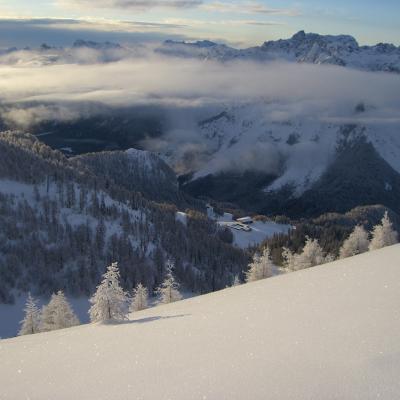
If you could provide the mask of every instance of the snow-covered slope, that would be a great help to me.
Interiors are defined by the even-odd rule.
[[[292,61],[320,64],[330,64],[346,66],[373,71],[377,71],[400,72],[400,49],[393,45],[381,43],[374,46],[360,46],[352,36],[346,35],[340,35],[336,36],[328,35],[322,35],[300,31],[291,38],[286,40],[270,41],[263,44],[259,50],[277,59],[286,59]]]
[[[112,259],[119,263],[124,289],[131,290],[140,281],[153,291],[163,277],[163,270],[155,267],[156,255],[182,261],[180,266],[177,261],[175,272],[180,283],[186,290],[213,290],[225,287],[232,279],[232,272],[239,273],[246,266],[248,261],[246,253],[222,241],[218,235],[217,225],[200,212],[190,212],[187,227],[175,220],[176,206],[147,200],[138,190],[151,189],[151,182],[145,183],[146,177],[165,195],[170,182],[178,197],[175,176],[165,163],[147,153],[135,152],[101,153],[92,157],[87,155],[78,159],[70,159],[44,145],[31,135],[18,132],[1,132],[0,140],[0,303],[10,304],[21,295],[31,291],[33,295],[46,297],[61,288],[69,295],[76,297],[88,297],[99,282],[102,271]],[[200,272],[209,268],[214,276],[208,282]],[[0,336],[17,329],[14,324],[10,329],[0,329]],[[152,171],[152,176],[148,175],[151,167],[159,165],[161,169]],[[8,311],[3,308],[0,312],[0,319]],[[190,288],[189,281],[200,286]],[[150,165],[145,165],[151,158],[155,162]],[[197,261],[192,254],[199,254]],[[202,289],[204,284],[209,289]]]
[[[400,299],[400,245],[308,270],[233,288],[169,305],[151,309],[135,314],[132,320],[122,325],[93,325],[0,341],[1,399],[61,400],[75,398],[91,400],[147,399],[222,400],[226,399],[315,400],[397,400],[400,396],[400,344],[398,338],[400,327],[399,309]]]
[[[253,221],[253,223],[247,227],[237,223],[233,217],[233,215],[229,213],[224,213],[222,217],[217,217],[218,226],[229,228],[233,235],[233,243],[237,246],[245,249],[246,248],[253,246],[261,245],[265,240],[279,234],[287,234],[293,227],[287,224],[281,224],[270,221]]]
[[[337,65],[372,71],[383,71],[400,73],[400,48],[383,42],[373,46],[360,46],[354,37],[347,35],[322,35],[300,31],[291,38],[282,40],[265,42],[262,46],[245,49],[236,49],[220,44],[207,41],[193,42],[181,42],[167,41],[155,51],[162,54],[177,57],[208,59],[223,61],[242,60],[271,61],[277,60],[304,63]]]

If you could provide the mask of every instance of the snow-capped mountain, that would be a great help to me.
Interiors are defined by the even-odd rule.
[[[225,45],[207,41],[193,42],[181,42],[167,41],[155,51],[164,54],[177,57],[192,57],[225,61],[230,61],[239,59],[244,60],[269,61],[289,61],[302,63],[325,64],[337,65],[372,71],[383,71],[400,73],[400,48],[390,44],[380,43],[374,46],[360,46],[352,36],[344,35],[333,36],[329,35],[322,35],[300,31],[291,38],[275,41],[269,41],[260,46],[246,49],[235,49]]]
[[[0,50],[0,63],[11,64],[46,65],[50,64],[111,62],[133,57],[138,58],[149,56],[153,53],[165,56],[191,58],[220,61],[224,62],[238,60],[263,62],[284,61],[304,63],[336,65],[371,71],[380,71],[400,73],[400,48],[388,43],[380,43],[373,46],[360,46],[354,37],[347,35],[322,35],[300,31],[290,38],[266,42],[260,46],[243,49],[237,49],[227,45],[206,40],[191,42],[167,40],[159,46],[154,48],[138,45],[123,46],[117,43],[88,41],[81,39],[76,40],[71,47],[59,48],[49,46],[44,44],[38,49],[19,49],[15,48]]]
[[[25,48],[21,49],[15,48],[0,50],[0,64],[24,66],[25,67],[37,67],[49,65],[80,64],[90,64],[116,62],[125,59],[145,55],[143,49],[139,46],[124,47],[117,43],[86,41],[78,38],[70,47],[53,47],[43,43],[39,48]]]
[[[192,174],[187,187],[191,193],[197,195],[201,193],[226,201],[238,201],[242,197],[246,199],[243,207],[255,208],[260,212],[290,212],[289,202],[299,202],[317,187],[326,189],[332,180],[326,180],[326,175],[335,171],[337,195],[344,196],[343,202],[339,201],[315,212],[340,211],[347,211],[359,205],[376,204],[381,203],[398,210],[395,199],[400,193],[400,138],[398,134],[399,125],[380,123],[369,124],[363,122],[369,113],[361,103],[352,111],[353,123],[342,123],[323,118],[309,117],[302,115],[289,117],[284,112],[285,106],[274,103],[260,101],[259,103],[235,106],[199,123],[199,134],[203,138],[206,148],[201,155],[205,160],[199,169],[191,170],[191,163],[187,165],[187,172]],[[268,196],[281,204],[279,209],[269,207]],[[351,195],[352,190],[362,184],[367,186]],[[314,208],[312,203],[302,209],[310,211]],[[173,152],[170,161],[173,165],[176,161]],[[324,204],[324,196],[320,196],[319,204]],[[228,181],[232,185],[230,189],[224,186]],[[233,176],[237,176],[237,189],[235,185]],[[254,174],[246,176],[242,174],[250,171]],[[246,194],[238,187],[246,187]],[[264,193],[261,197],[256,193],[260,190]],[[301,207],[295,207],[301,215]],[[264,178],[257,180],[257,174]],[[184,154],[184,158],[193,159]]]
[[[79,39],[74,42],[72,47],[75,48],[89,48],[99,50],[119,49],[123,49],[121,45],[117,43],[107,42],[109,41],[103,42],[88,41],[81,39]]]
[[[400,295],[400,249],[398,245],[336,262],[331,264],[231,288],[215,293],[141,311],[130,316],[130,320],[120,324],[94,324],[0,341],[0,357],[1,395],[6,399],[68,400],[72,398],[106,400],[146,399],[207,400],[234,400],[253,399],[287,400],[334,399],[349,400],[398,399],[400,394],[400,346],[397,333],[400,329],[399,309]]]

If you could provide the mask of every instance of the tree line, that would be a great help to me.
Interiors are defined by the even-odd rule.
[[[112,263],[103,275],[101,282],[90,299],[91,306],[88,312],[92,323],[112,321],[116,322],[127,320],[129,314],[149,308],[149,293],[147,288],[140,283],[132,290],[132,296],[122,288],[120,271],[117,263]],[[79,325],[80,321],[72,309],[63,291],[59,289],[58,293],[53,293],[49,302],[40,309],[38,305],[38,301],[29,294],[24,309],[25,316],[21,323],[21,327],[19,331],[19,336],[68,328]],[[173,274],[174,264],[168,260],[166,267],[166,273],[165,278],[155,292],[158,297],[157,304],[168,304],[182,299],[180,287]]]
[[[149,308],[149,294],[147,288],[140,283],[133,289],[131,297],[122,287],[120,271],[117,263],[112,263],[103,275],[101,282],[90,299],[91,306],[89,312],[91,322],[123,321],[128,319],[128,314]],[[282,273],[296,271],[332,262],[336,259],[330,254],[324,252],[317,239],[307,238],[302,252],[294,253],[284,247],[283,252],[285,261],[282,267],[275,265],[271,257],[271,250],[266,246],[261,253],[256,253],[245,274],[245,279],[247,283],[269,278]],[[24,335],[71,327],[80,324],[62,290],[57,293],[52,295],[50,302],[40,310],[35,299],[29,294],[25,307],[25,316],[21,323],[20,335]],[[380,223],[373,228],[370,239],[367,231],[361,226],[356,226],[353,231],[344,242],[340,250],[340,259],[355,256],[366,252],[380,249],[398,243],[398,234],[394,228],[386,212]],[[179,290],[180,286],[173,275],[174,264],[167,260],[165,278],[155,292],[158,297],[158,304],[166,304],[181,300],[182,296]],[[237,275],[233,282],[232,286],[240,284]]]

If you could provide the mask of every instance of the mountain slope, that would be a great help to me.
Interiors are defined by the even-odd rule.
[[[125,152],[121,151],[91,153],[75,157],[71,161],[74,165],[83,166],[89,169],[95,174],[103,177],[108,181],[120,186],[130,191],[140,192],[149,200],[170,202],[183,207],[188,206],[188,201],[185,201],[184,195],[179,190],[177,179],[174,172],[157,154],[134,149],[130,149]]]
[[[383,121],[370,123],[362,118],[371,118],[373,112],[360,103],[357,107],[346,109],[347,116],[353,119],[353,123],[326,120],[319,116],[287,115],[281,103],[261,102],[229,107],[226,111],[199,123],[198,131],[205,144],[207,160],[197,169],[188,174],[188,179],[182,179],[185,190],[194,195],[200,195],[226,202],[234,202],[242,208],[269,215],[284,214],[296,217],[303,216],[315,216],[325,212],[346,212],[359,205],[381,204],[399,211],[396,199],[400,194],[400,165],[399,160],[400,142],[398,132],[399,122],[387,123]],[[277,108],[282,110],[282,116],[277,118]],[[171,151],[170,164],[176,162]]]
[[[395,400],[400,397],[400,345],[396,334],[400,329],[399,307],[400,299],[399,245],[308,270],[233,288],[216,293],[136,313],[132,321],[119,325],[93,325],[0,341],[2,393],[4,399],[28,398],[38,400],[81,398],[102,400],[135,398],[140,399],[195,399],[222,400],[226,399],[317,400],[370,400],[374,399]]]
[[[294,202],[289,200],[287,207],[289,213],[308,215],[319,215],[327,211],[346,212],[357,206],[378,204],[382,204],[398,212],[400,208],[398,200],[400,195],[400,174],[389,165],[378,153],[372,144],[367,142],[364,137],[349,144],[344,148],[338,151],[337,157],[317,182],[298,199]]]
[[[61,289],[74,296],[87,296],[92,293],[107,265],[114,261],[119,262],[124,288],[130,290],[140,281],[152,291],[163,279],[165,259],[173,259],[176,265],[175,273],[183,286],[190,290],[201,292],[223,288],[230,284],[235,274],[240,273],[247,263],[247,256],[245,252],[220,240],[218,225],[198,211],[189,210],[186,225],[176,219],[176,205],[158,203],[144,198],[136,189],[142,183],[132,181],[130,187],[120,179],[114,178],[112,174],[122,174],[121,170],[109,170],[107,174],[95,168],[90,169],[82,162],[78,163],[49,148],[30,135],[19,132],[2,132],[0,138],[0,303],[12,303],[16,297],[29,291],[38,296],[46,296]],[[131,174],[131,178],[144,176],[149,172],[143,162],[132,162],[136,172]],[[118,165],[122,164],[133,154],[117,153],[107,155]],[[134,152],[134,161],[148,158],[147,153]]]

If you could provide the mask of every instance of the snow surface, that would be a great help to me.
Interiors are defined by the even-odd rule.
[[[86,325],[69,329],[0,341],[0,399],[60,400],[74,398],[89,400],[163,399],[186,400],[263,399],[274,400],[396,400],[400,398],[400,342],[397,337],[400,330],[400,245],[314,268],[229,289],[219,292],[135,313],[132,321],[119,325]]]
[[[184,225],[186,226],[187,224],[187,214],[183,212],[177,212],[176,215],[176,220],[180,222]]]
[[[272,222],[268,222],[256,221],[250,225],[251,231],[247,232],[243,230],[238,230],[230,227],[234,237],[234,244],[239,247],[243,248],[247,248],[250,246],[255,246],[262,243],[262,242],[276,234],[282,233],[286,234],[291,229],[291,225],[285,225],[279,224]],[[219,222],[219,225],[231,227],[232,222]]]
[[[214,213],[212,207],[208,206],[208,216],[211,218],[216,219],[218,224],[223,227],[228,227],[233,234],[234,240],[234,245],[245,249],[251,246],[255,246],[260,244],[268,238],[272,237],[276,234],[282,233],[287,234],[292,227],[291,225],[282,224],[278,224],[274,222],[266,221],[268,222],[255,221],[250,225],[247,226],[252,230],[248,231],[235,229],[233,226],[238,225],[231,213],[226,213],[222,216],[219,216]]]

